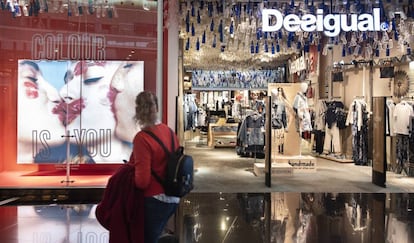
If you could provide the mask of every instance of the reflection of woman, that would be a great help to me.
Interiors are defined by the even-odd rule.
[[[45,80],[39,67],[35,62],[23,60],[19,62],[18,73],[18,162],[29,163],[33,163],[33,155],[43,149],[47,149],[51,146],[62,144],[65,140],[61,136],[65,134],[65,129],[58,116],[52,113],[53,108],[60,100],[57,90],[49,83]]]

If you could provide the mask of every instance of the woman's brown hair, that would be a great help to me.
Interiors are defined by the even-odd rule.
[[[157,120],[158,106],[158,100],[155,94],[151,92],[147,91],[141,91],[137,96],[135,100],[135,120],[143,127],[154,125]]]

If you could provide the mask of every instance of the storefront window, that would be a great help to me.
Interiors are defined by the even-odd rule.
[[[0,171],[21,170],[31,169],[36,163],[59,164],[69,161],[74,164],[107,164],[120,163],[129,157],[133,131],[136,129],[133,118],[135,94],[144,89],[156,91],[157,50],[157,2],[137,0],[129,1],[58,1],[54,0],[28,1],[12,1],[0,0],[0,98],[0,131],[2,135],[0,139]]]

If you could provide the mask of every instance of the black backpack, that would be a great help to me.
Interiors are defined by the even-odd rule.
[[[147,130],[143,130],[159,143],[168,157],[167,163],[166,174],[165,180],[163,180],[151,169],[152,174],[163,187],[166,195],[169,196],[182,197],[189,193],[193,188],[193,172],[194,174],[193,166],[194,162],[192,156],[184,154],[184,149],[181,145],[176,148],[174,134],[170,128],[171,133],[172,147],[172,151],[168,150],[162,141],[152,132]]]

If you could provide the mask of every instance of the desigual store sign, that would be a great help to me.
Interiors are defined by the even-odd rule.
[[[278,31],[283,27],[286,31],[293,32],[301,30],[307,32],[311,32],[315,31],[322,32],[329,37],[335,37],[342,31],[348,32],[351,31],[383,31],[388,29],[388,24],[380,22],[380,8],[374,8],[372,14],[368,13],[358,14],[329,14],[325,15],[322,9],[317,10],[316,15],[310,14],[305,14],[301,16],[294,14],[289,14],[285,16],[278,10],[274,9],[263,9],[262,14],[262,30],[266,32],[273,32]]]

